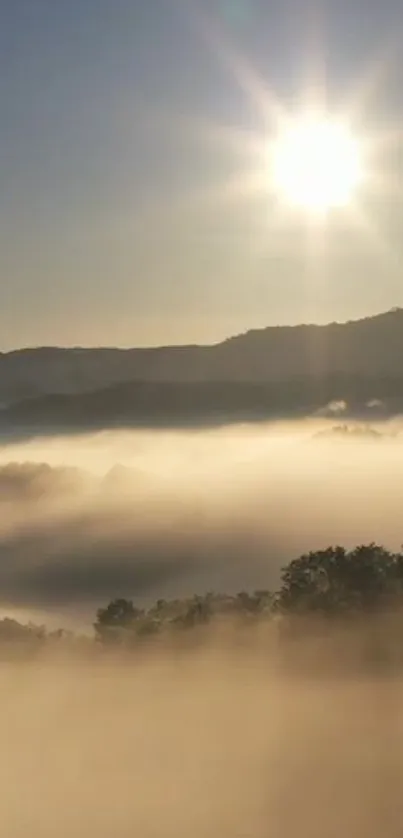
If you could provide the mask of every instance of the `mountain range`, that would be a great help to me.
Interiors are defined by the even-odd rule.
[[[69,427],[185,421],[263,418],[267,416],[312,412],[335,400],[345,400],[355,412],[384,404],[388,413],[399,412],[403,406],[403,309],[394,309],[385,313],[355,321],[317,325],[280,326],[250,331],[211,346],[180,346],[129,349],[107,348],[65,348],[43,347],[0,353],[0,399],[2,424]]]

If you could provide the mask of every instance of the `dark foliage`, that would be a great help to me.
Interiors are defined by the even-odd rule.
[[[399,603],[402,595],[403,572],[403,557],[401,553],[391,553],[383,548],[374,544],[359,546],[349,552],[339,546],[306,554],[292,561],[282,571],[282,585],[276,601],[283,612],[303,613],[319,612],[325,615],[338,615],[355,612],[367,612],[383,610]]]
[[[241,592],[235,595],[224,595],[210,592],[185,599],[166,600],[160,599],[148,609],[137,608],[130,599],[120,598],[111,600],[105,607],[98,609],[94,626],[96,640],[102,645],[118,644],[129,648],[146,639],[167,633],[174,634],[215,622],[230,621],[231,625],[250,626],[277,618],[288,632],[287,626],[304,625],[300,618],[320,618],[320,626],[340,622],[344,624],[352,617],[364,620],[370,632],[377,619],[386,615],[398,615],[403,603],[403,553],[393,553],[376,544],[360,545],[349,551],[339,545],[303,555],[291,561],[282,571],[280,590],[275,595],[263,589],[254,593]],[[61,630],[49,633],[42,627],[31,625],[23,626],[14,620],[6,618],[0,622],[0,645],[24,645],[36,650],[49,643],[74,643],[83,641]],[[371,635],[371,655],[384,653],[385,645],[379,645],[379,632]]]

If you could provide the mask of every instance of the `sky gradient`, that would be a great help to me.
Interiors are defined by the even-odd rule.
[[[0,350],[29,345],[148,345],[191,342],[211,342],[252,327],[304,321],[346,320],[403,304],[403,283],[399,265],[403,256],[402,165],[400,139],[382,149],[376,166],[387,169],[395,188],[388,194],[370,194],[363,207],[367,232],[345,223],[331,224],[307,255],[306,232],[291,218],[279,228],[273,222],[273,213],[263,175],[261,188],[251,193],[232,187],[256,170],[249,137],[263,144],[271,129],[249,84],[245,84],[245,61],[262,83],[292,109],[302,93],[316,48],[323,52],[330,107],[347,101],[355,82],[373,70],[384,70],[359,112],[362,132],[403,124],[403,7],[398,0],[343,0],[314,7],[298,0],[270,3],[260,0],[147,0],[0,0]],[[206,38],[206,21],[213,40]]]

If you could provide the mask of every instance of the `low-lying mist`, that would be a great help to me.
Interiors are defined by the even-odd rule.
[[[274,618],[241,630],[217,623],[140,646],[130,652],[85,641],[73,645],[47,642],[39,653],[18,663],[10,652],[0,662],[0,735],[2,746],[0,833],[8,838],[93,838],[133,838],[267,838],[400,837],[403,819],[402,698],[400,655],[401,616],[386,615],[385,623],[343,626],[320,639],[306,630],[282,644],[280,623]],[[54,438],[2,448],[0,460],[0,590],[3,612],[15,616],[43,614],[63,623],[89,624],[97,606],[120,594],[144,603],[156,597],[278,585],[280,566],[300,552],[339,542],[347,546],[372,540],[400,547],[403,482],[403,445],[395,427],[385,425],[374,435],[364,429],[331,433],[331,425],[319,422],[184,433],[111,433],[71,439]],[[381,672],[374,668],[370,654],[379,637],[393,664]]]
[[[182,655],[165,654],[135,661],[66,662],[2,665],[0,672],[0,730],[3,752],[1,775],[0,830],[8,838],[71,838],[77,836],[128,838],[133,835],[180,838],[232,838],[238,836],[285,838],[338,838],[343,835],[358,838],[396,837],[401,835],[403,766],[402,762],[401,681],[362,678],[314,679],[281,674],[264,649],[226,650],[212,642]]]
[[[355,428],[355,433],[331,433],[335,421],[318,420],[297,423],[241,426],[202,431],[172,432],[156,431],[110,432],[78,437],[54,437],[1,447],[0,456],[0,606],[8,615],[47,615],[59,622],[90,623],[96,608],[114,596],[126,596],[142,604],[161,596],[181,596],[212,589],[223,591],[277,587],[280,567],[303,551],[340,543],[347,547],[374,541],[396,550],[403,541],[401,514],[403,495],[403,444],[399,423],[378,426],[376,435],[367,428]]]

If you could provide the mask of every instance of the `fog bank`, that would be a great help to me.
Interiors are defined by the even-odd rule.
[[[347,547],[374,541],[396,550],[403,541],[401,514],[403,495],[403,445],[399,423],[379,426],[379,438],[362,432],[344,436],[317,433],[330,430],[333,424],[319,421],[236,427],[196,432],[113,432],[79,437],[38,439],[25,444],[6,445],[0,451],[0,608],[21,613],[47,613],[90,621],[96,607],[114,596],[127,596],[143,604],[161,596],[182,596],[211,589],[232,592],[239,589],[270,588],[277,586],[281,566],[303,551],[340,543]]]
[[[166,655],[129,664],[118,659],[101,664],[41,663],[0,667],[0,736],[7,755],[1,769],[0,829],[7,838],[70,838],[74,835],[125,838],[134,835],[183,838],[230,838],[234,836],[322,838],[349,834],[355,838],[376,838],[386,832],[389,838],[400,836],[402,817],[402,730],[401,717],[402,685],[397,680],[378,682],[368,677],[333,680],[282,676],[262,649],[231,652],[210,644],[187,655]]]

